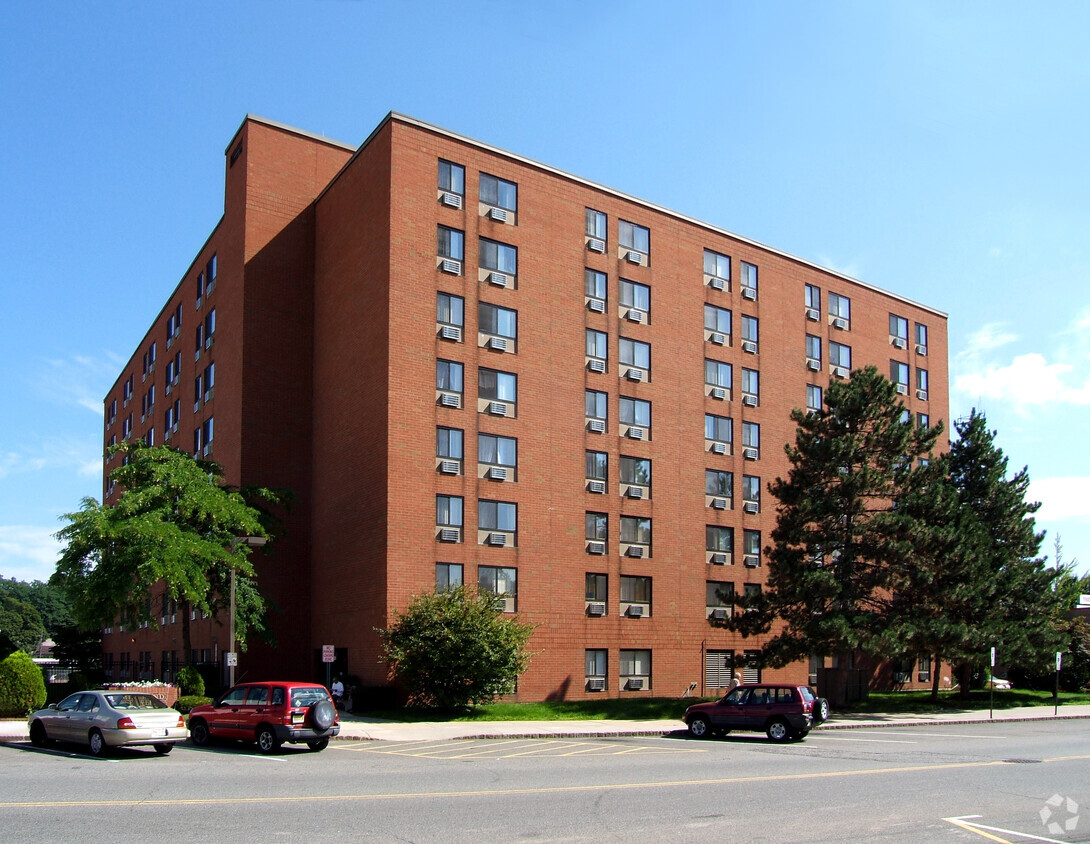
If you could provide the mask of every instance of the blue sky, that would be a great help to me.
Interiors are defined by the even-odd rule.
[[[647,199],[948,312],[953,418],[981,407],[1015,470],[1028,465],[1047,555],[1061,536],[1064,559],[1090,571],[1090,263],[1089,62],[1085,59],[1090,4],[801,2],[397,2],[315,0],[190,3],[6,3],[0,13],[0,278],[6,298],[0,331],[0,576],[45,580],[55,567],[58,516],[101,494],[102,397],[222,212],[223,149],[247,112],[356,145],[391,109]]]

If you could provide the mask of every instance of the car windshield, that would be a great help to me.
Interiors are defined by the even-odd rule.
[[[143,710],[164,709],[168,708],[163,702],[151,695],[145,694],[121,693],[106,695],[107,701],[111,707],[117,710]]]
[[[291,703],[292,707],[304,707],[320,701],[328,699],[328,694],[324,688],[318,687],[307,687],[305,688],[295,688],[291,690]]]

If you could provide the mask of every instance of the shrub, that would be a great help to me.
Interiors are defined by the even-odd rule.
[[[180,687],[180,696],[205,696],[205,684],[204,679],[198,670],[192,666],[185,666],[178,671],[176,677],[176,684]]]
[[[173,708],[183,714],[188,714],[194,707],[212,702],[211,698],[200,695],[182,695],[175,703]]]
[[[81,672],[75,671],[70,673],[67,684],[66,695],[80,691],[84,691],[93,688],[94,686],[89,677]]]
[[[24,651],[16,651],[0,662],[0,716],[15,717],[24,716],[29,712],[40,708],[45,704],[46,696],[44,678],[40,669]]]

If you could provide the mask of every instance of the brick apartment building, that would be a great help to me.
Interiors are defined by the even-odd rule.
[[[462,582],[490,589],[537,628],[517,696],[525,700],[592,695],[711,693],[739,670],[756,679],[747,658],[762,645],[714,625],[727,612],[716,591],[759,589],[765,578],[763,552],[776,517],[766,484],[788,471],[782,445],[794,438],[790,409],[818,405],[830,380],[868,363],[892,374],[912,415],[948,419],[947,329],[943,313],[625,194],[403,116],[390,113],[358,149],[248,116],[225,150],[225,212],[105,398],[105,443],[131,438],[170,443],[218,461],[230,483],[289,487],[300,499],[272,553],[254,555],[278,646],[255,643],[239,657],[239,677],[321,677],[320,646],[335,645],[338,667],[374,687],[387,682],[377,633],[415,594]],[[177,608],[152,594],[160,629],[110,630],[103,641],[112,677],[165,677],[184,661]],[[216,664],[228,648],[225,620],[194,618],[192,661]],[[764,678],[804,680],[810,667],[800,663]]]

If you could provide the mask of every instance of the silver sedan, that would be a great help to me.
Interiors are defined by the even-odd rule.
[[[29,715],[29,734],[33,745],[44,746],[57,740],[87,744],[93,756],[102,756],[111,748],[124,746],[151,745],[160,756],[169,753],[175,743],[187,740],[187,730],[181,714],[150,694],[127,691],[95,690],[75,693],[58,703]]]

